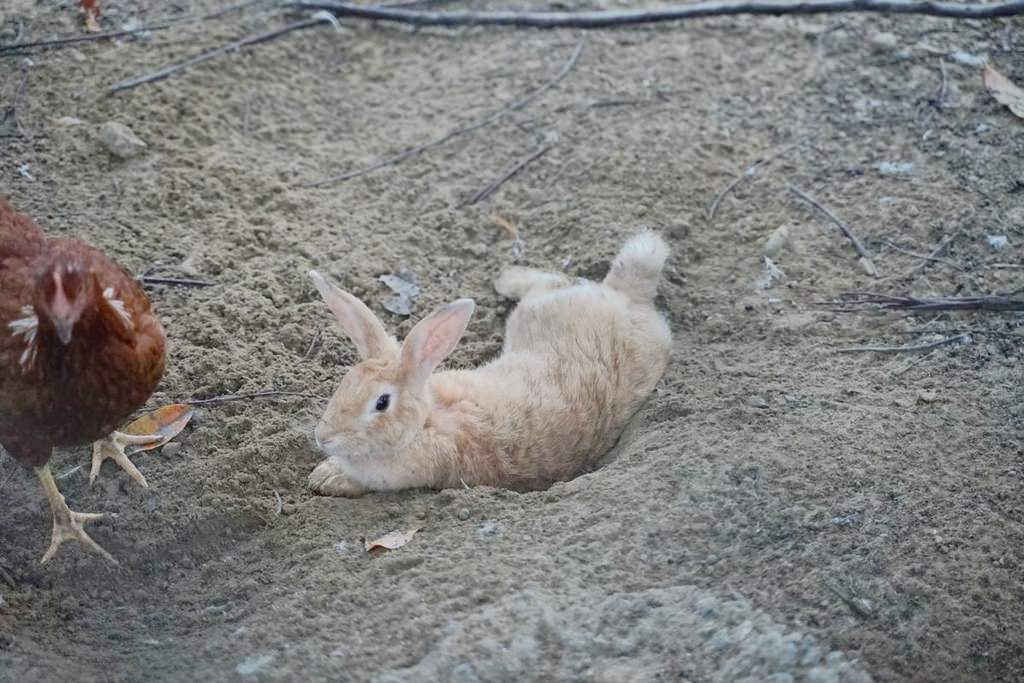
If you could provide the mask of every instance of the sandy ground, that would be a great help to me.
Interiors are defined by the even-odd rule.
[[[483,117],[549,80],[565,63],[583,33],[481,29],[418,31],[348,22],[339,33],[323,25],[109,98],[105,87],[251,32],[284,24],[286,18],[249,11],[153,34],[0,59],[0,106],[16,105],[16,123],[0,141],[0,190],[52,232],[83,235],[134,270],[215,280],[208,289],[155,287],[150,291],[171,339],[168,373],[151,404],[273,389],[327,396],[354,357],[303,273],[315,265],[367,300],[400,335],[433,306],[464,295],[477,299],[477,314],[451,364],[467,368],[496,354],[509,306],[490,285],[500,267],[513,261],[598,278],[623,239],[641,225],[661,230],[675,251],[658,299],[676,334],[672,361],[657,392],[603,468],[545,492],[521,494],[489,489],[402,492],[348,500],[313,497],[304,486],[318,459],[310,432],[323,404],[315,399],[248,400],[202,407],[176,453],[136,457],[151,486],[145,491],[109,463],[96,487],[88,488],[85,447],[57,452],[52,463],[73,509],[114,513],[92,535],[123,562],[118,571],[72,545],[41,569],[51,521],[33,473],[0,457],[0,680],[62,680],[646,680],[1007,681],[1024,678],[1024,446],[1019,315],[870,316],[829,313],[815,304],[852,289],[919,295],[992,294],[1021,288],[1024,241],[1024,124],[985,94],[974,57],[987,55],[1002,72],[1024,84],[1024,23],[849,16],[702,20],[679,27],[590,32],[569,76],[526,108],[401,164],[323,189],[302,184],[361,167]],[[3,4],[0,42],[48,38],[81,30],[70,2],[16,0]],[[211,10],[215,2],[105,2],[104,27]],[[799,186],[846,221],[874,254],[881,278],[868,277],[842,234],[787,189]],[[409,319],[384,311],[389,292],[376,278],[405,267],[423,288]],[[99,145],[99,125],[112,120],[129,125],[149,146],[134,160],[115,160]],[[464,200],[555,135],[557,144],[483,202],[459,209]],[[833,353],[852,344],[922,344],[967,331],[971,336],[927,354]],[[786,276],[759,291],[765,240],[782,225],[791,239],[773,260]],[[410,545],[383,556],[366,555],[360,539],[422,526]],[[756,160],[774,157],[722,199],[713,223],[707,213],[714,197]],[[926,253],[950,235],[943,262],[927,262],[903,252]],[[504,241],[495,214],[516,224],[523,244]],[[995,251],[986,236],[1006,235],[1009,246]]]

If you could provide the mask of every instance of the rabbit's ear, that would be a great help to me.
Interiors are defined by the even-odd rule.
[[[475,307],[472,299],[460,299],[439,309],[415,325],[403,343],[401,355],[402,370],[409,381],[415,384],[425,381],[436,367],[452,352],[465,331]]]
[[[310,271],[309,275],[328,307],[334,314],[342,329],[355,345],[360,356],[363,360],[389,357],[393,355],[397,349],[396,343],[388,334],[383,325],[370,309],[357,298],[329,282],[318,271]]]

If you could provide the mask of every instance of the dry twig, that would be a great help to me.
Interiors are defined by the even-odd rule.
[[[971,19],[988,19],[1024,14],[1024,0],[1012,0],[994,3],[967,3],[926,0],[713,0],[691,4],[652,9],[566,12],[526,12],[504,11],[482,12],[435,12],[359,5],[328,0],[291,2],[284,5],[298,8],[327,10],[339,17],[349,17],[422,26],[466,26],[499,25],[541,28],[578,28],[593,29],[664,22],[675,22],[709,16],[818,14],[847,12],[912,14]]]
[[[971,338],[971,333],[963,333],[963,334],[947,337],[937,341],[927,343],[892,347],[888,346],[857,346],[835,349],[835,353],[855,353],[864,352],[887,353],[904,353],[924,351],[929,351],[939,347],[960,341],[964,341]]]
[[[872,617],[873,613],[868,602],[862,598],[855,598],[851,591],[850,593],[841,590],[832,584],[826,581],[824,586],[837,597],[853,612],[858,616],[865,619]]]
[[[1024,299],[998,295],[975,297],[950,297],[922,298],[894,296],[867,292],[851,292],[841,294],[838,301],[825,304],[832,312],[855,312],[867,310],[896,310],[914,313],[942,311],[984,311],[991,312],[1024,311]]]
[[[754,177],[760,167],[768,164],[772,161],[781,156],[797,145],[792,144],[778,150],[770,155],[756,161],[751,165],[741,174],[735,178],[722,190],[716,195],[709,208],[708,213],[708,225],[712,224],[720,204],[728,194],[732,192],[744,179]]]
[[[487,185],[459,204],[456,208],[462,208],[479,202],[487,198],[529,164],[543,156],[554,147],[555,142],[546,142],[530,154],[508,166],[501,174]]]
[[[211,281],[183,278],[175,278],[169,277],[151,276],[143,274],[138,279],[145,284],[157,284],[196,287],[207,287],[216,286],[216,282]]]
[[[895,250],[906,255],[922,260],[924,262],[934,262],[946,265],[960,271],[966,271],[964,267],[948,259],[936,256],[945,249],[955,236],[946,236],[930,254],[923,254],[905,249],[890,240],[882,240],[883,243]],[[908,272],[908,275],[923,267],[923,264],[919,264],[913,270]]]
[[[314,357],[319,348],[324,331],[324,327],[320,326],[316,330],[312,339],[302,359],[308,360]]]
[[[869,274],[873,275],[877,274],[877,270],[868,251],[848,226],[836,217],[831,211],[814,199],[796,187],[790,186],[790,191],[828,217],[841,231],[852,244],[857,253],[864,261]]]
[[[289,398],[293,397],[304,398],[321,401],[327,401],[327,398],[315,395],[298,392],[279,391],[274,390],[243,394],[232,394],[204,399],[194,399],[181,401],[188,405],[207,405],[239,401],[267,398]]]
[[[38,41],[27,43],[16,43],[5,45],[0,45],[0,56],[19,56],[26,50],[37,49],[58,48],[80,43],[109,39],[144,33],[156,32],[174,27],[213,20],[232,12],[242,10],[267,0],[248,0],[237,4],[229,6],[205,15],[192,15],[161,21],[148,25],[130,29],[82,35],[78,35],[55,39]]]
[[[227,54],[239,51],[246,47],[269,41],[288,33],[313,27],[325,23],[331,23],[336,21],[328,14],[318,13],[318,15],[292,23],[280,28],[249,36],[206,52],[181,62],[168,66],[156,71],[116,83],[107,90],[108,95],[131,89],[141,85],[158,81],[194,66]]]
[[[895,280],[902,280],[913,277],[922,270],[930,262],[940,262],[957,268],[962,271],[964,269],[946,260],[937,258],[948,246],[952,241],[958,237],[961,231],[959,230],[951,235],[945,236],[927,256],[923,256],[916,254],[910,254],[923,260],[911,268],[903,274],[890,276],[880,281]],[[897,247],[899,251],[903,251]]]
[[[320,187],[340,183],[404,161],[430,149],[440,146],[459,136],[481,129],[498,121],[511,113],[522,109],[552,88],[567,76],[578,60],[583,48],[584,42],[581,38],[567,61],[555,76],[545,83],[525,96],[477,121],[454,129],[438,139],[412,147],[364,168],[302,185],[306,187]]]

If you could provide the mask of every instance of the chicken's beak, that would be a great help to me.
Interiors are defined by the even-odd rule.
[[[71,342],[73,329],[74,325],[74,321],[67,319],[60,319],[52,321],[59,339],[62,344],[66,346]]]

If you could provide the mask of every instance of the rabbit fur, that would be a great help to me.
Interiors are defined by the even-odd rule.
[[[630,418],[648,397],[666,369],[671,343],[669,326],[652,304],[669,249],[656,233],[643,231],[626,242],[601,283],[520,267],[507,268],[494,284],[499,294],[520,301],[507,320],[505,343],[500,357],[476,369],[434,372],[463,336],[475,304],[464,298],[444,306],[416,324],[400,346],[366,305],[311,270],[310,277],[363,360],[348,370],[315,430],[316,445],[328,456],[310,475],[309,486],[318,494],[354,497],[370,491],[486,485],[518,490],[538,490],[585,472],[613,446]]]

